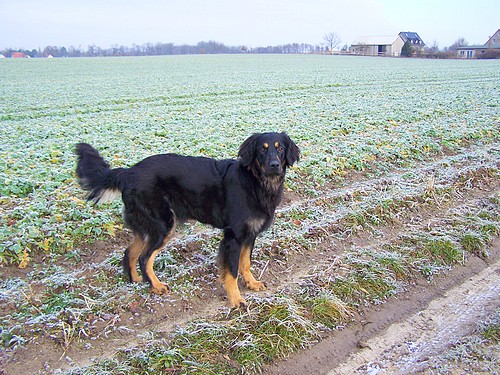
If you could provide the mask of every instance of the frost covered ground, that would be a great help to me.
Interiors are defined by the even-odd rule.
[[[363,320],[361,312],[384,308],[419,285],[423,291],[440,282],[442,275],[481,260],[485,270],[496,260],[494,244],[499,234],[500,111],[497,61],[439,61],[321,56],[180,56],[148,58],[71,59],[2,61],[0,73],[0,263],[1,369],[7,374],[63,371],[81,374],[170,372],[179,373],[231,373],[273,371],[269,364],[334,336]],[[168,283],[172,293],[165,297],[150,295],[147,286],[124,283],[119,262],[130,235],[121,225],[121,202],[95,207],[86,203],[74,177],[74,144],[83,140],[96,146],[114,167],[128,166],[152,154],[167,152],[223,158],[235,157],[240,143],[253,132],[286,131],[302,149],[302,161],[288,172],[285,198],[272,228],[258,240],[253,268],[270,289],[263,293],[247,293],[249,311],[228,311],[218,282],[215,260],[220,232],[198,224],[185,224],[157,258],[155,266],[160,279]]]

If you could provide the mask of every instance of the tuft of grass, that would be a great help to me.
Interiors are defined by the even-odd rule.
[[[484,328],[484,330],[482,333],[483,338],[495,344],[499,343],[500,341],[500,323],[496,323],[488,326]]]
[[[498,309],[493,317],[485,322],[482,322],[479,326],[479,331],[482,337],[490,343],[495,345],[500,343],[500,309]]]
[[[386,267],[393,272],[396,278],[401,279],[407,279],[411,274],[409,267],[409,260],[407,256],[403,254],[396,252],[383,251],[374,255],[378,263]]]
[[[21,346],[25,343],[25,339],[17,335],[10,330],[2,327],[1,325],[0,328],[0,348],[11,349],[15,349]]]
[[[494,223],[486,223],[481,225],[478,229],[480,232],[482,236],[489,240],[490,239],[494,236],[496,236],[500,235],[500,227]]]
[[[464,262],[464,254],[453,241],[449,239],[439,238],[437,239],[431,239],[424,244],[424,251],[431,255],[432,258],[439,262],[449,265]]]
[[[336,296],[327,292],[320,295],[312,299],[308,304],[310,307],[311,319],[315,322],[322,324],[328,328],[331,329],[335,328],[349,321],[352,316],[351,309],[346,303]]]
[[[468,232],[463,235],[460,240],[461,245],[466,251],[470,253],[475,254],[482,258],[486,258],[488,256],[488,252],[485,249],[485,245],[480,235],[472,232]]]
[[[243,340],[236,341],[233,346],[234,350],[233,358],[240,363],[243,368],[247,371],[254,371],[259,370],[262,364],[267,363],[276,358],[281,358],[304,347],[305,342],[311,339],[315,328],[305,317],[305,311],[292,300],[283,298],[277,304],[272,299],[264,300],[260,307],[259,313],[250,320],[253,332],[243,335]]]
[[[396,292],[397,288],[394,281],[389,279],[386,275],[381,274],[367,270],[358,270],[350,272],[346,277],[337,277],[328,287],[330,291],[350,305],[355,306],[371,303],[380,303]]]

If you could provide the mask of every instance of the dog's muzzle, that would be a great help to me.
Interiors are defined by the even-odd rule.
[[[273,161],[269,163],[268,174],[271,175],[276,175],[281,174],[282,170],[281,165],[279,162],[280,161]]]

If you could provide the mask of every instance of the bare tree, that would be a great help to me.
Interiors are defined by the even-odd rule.
[[[435,40],[434,40],[431,46],[428,47],[428,51],[431,53],[435,53],[439,52],[439,46],[437,41]]]
[[[456,48],[467,46],[468,44],[464,37],[461,37],[457,39],[448,49],[452,51],[456,51],[458,49]]]
[[[330,51],[332,51],[341,43],[341,39],[339,35],[337,33],[333,32],[328,32],[330,33],[325,34],[323,38],[325,40]]]

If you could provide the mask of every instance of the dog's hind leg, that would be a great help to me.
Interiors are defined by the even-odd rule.
[[[157,235],[153,234],[149,235],[147,241],[145,249],[139,257],[139,261],[142,274],[145,279],[151,286],[151,291],[156,294],[160,295],[168,292],[168,288],[166,284],[160,282],[155,273],[153,268],[154,260],[158,253],[174,235],[175,231],[175,218],[173,213],[169,221],[169,225],[164,235]]]
[[[134,239],[130,246],[126,249],[123,260],[123,265],[124,273],[128,280],[132,282],[142,282],[143,278],[138,274],[137,269],[137,261],[140,255],[144,250],[146,245],[142,238],[139,234],[135,234]]]
[[[151,252],[145,256],[143,261],[142,255],[140,261],[142,271],[145,277],[151,286],[151,291],[156,294],[161,295],[169,291],[168,286],[164,283],[160,282],[153,270],[154,259],[161,249],[161,247]]]

